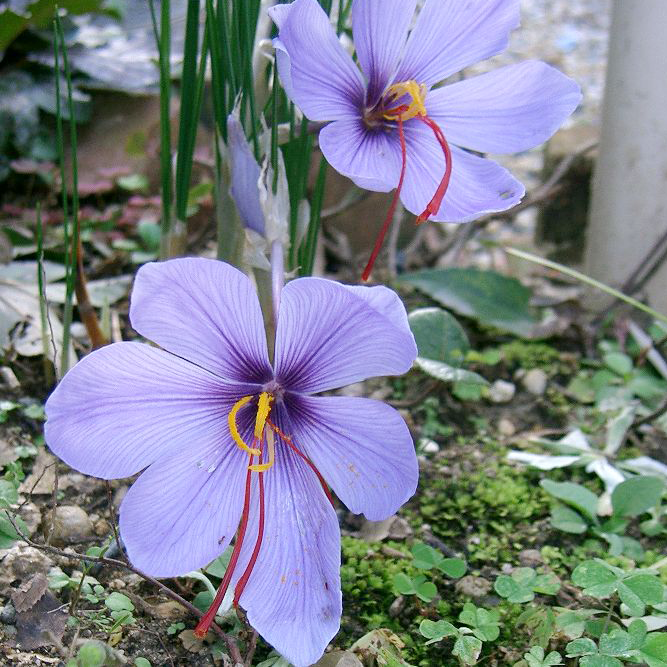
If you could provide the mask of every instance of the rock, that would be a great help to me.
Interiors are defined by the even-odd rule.
[[[516,434],[516,428],[514,424],[510,419],[506,418],[501,418],[498,423],[497,427],[499,434],[505,437],[510,437]]]
[[[536,396],[542,396],[546,390],[548,379],[546,372],[539,368],[535,368],[528,371],[524,376],[522,380],[522,383],[525,389],[530,393]]]
[[[40,573],[47,574],[50,568],[54,566],[54,562],[46,555],[37,549],[29,546],[20,541],[11,548],[0,553],[0,589],[9,586],[12,582],[19,581],[26,581],[36,573]],[[1,556],[4,552],[4,558]]]
[[[169,600],[153,606],[153,612],[158,618],[168,620],[178,620],[187,617],[187,612],[177,601]]]
[[[93,525],[87,513],[81,508],[77,506],[67,505],[56,507],[55,516],[53,519],[53,526],[52,541],[55,543],[74,543],[79,542],[93,536],[94,532]],[[47,518],[45,522],[49,527],[51,522]],[[47,510],[47,517],[51,511]]]
[[[474,598],[481,598],[488,594],[491,590],[492,586],[491,582],[484,578],[471,575],[466,575],[455,583],[455,589],[462,594]]]
[[[388,536],[390,539],[397,540],[404,540],[412,535],[413,531],[408,521],[401,517],[396,516],[390,528]]]
[[[543,560],[540,551],[535,549],[525,549],[520,552],[518,557],[521,565],[525,567],[535,567],[543,563]]]
[[[111,527],[109,523],[106,519],[102,518],[97,520],[94,524],[94,531],[97,536],[102,537],[108,535],[111,531]]]
[[[36,533],[41,521],[41,514],[39,509],[35,503],[29,502],[25,502],[21,507],[18,513],[25,523],[27,528],[27,536],[31,537]]]
[[[494,403],[501,404],[510,402],[513,398],[517,389],[513,383],[502,380],[496,380],[491,386],[489,390],[489,399]]]
[[[434,441],[423,437],[419,443],[419,448],[424,454],[428,454],[430,455],[438,453],[440,450],[440,446]]]
[[[361,539],[367,542],[378,542],[384,540],[389,536],[390,530],[395,518],[393,516],[381,521],[375,521],[365,520],[358,534],[359,539]]]
[[[9,603],[1,608],[0,609],[0,623],[7,624],[14,624],[16,617],[16,611],[14,607],[11,603]]]
[[[395,618],[399,616],[402,612],[405,607],[406,601],[404,595],[399,595],[392,603],[389,608],[388,613],[391,618]]]
[[[334,651],[323,656],[313,667],[363,667],[363,664],[355,654],[347,651]]]

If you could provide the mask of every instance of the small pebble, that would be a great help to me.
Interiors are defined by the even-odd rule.
[[[424,454],[437,454],[440,450],[440,446],[434,441],[426,438],[422,438],[419,444],[421,449]]]
[[[521,565],[525,567],[535,567],[543,563],[543,560],[540,551],[535,549],[524,549],[519,554],[519,560]]]
[[[502,380],[496,380],[491,386],[489,390],[489,398],[493,403],[500,404],[507,403],[511,401],[515,395],[516,389],[515,385],[513,383]]]
[[[13,624],[16,619],[16,611],[14,607],[10,602],[8,604],[0,608],[0,622],[4,624]]]
[[[536,396],[542,396],[546,390],[548,379],[546,372],[541,369],[535,368],[527,372],[523,378],[522,383],[526,391]]]
[[[62,505],[56,508],[55,515],[53,522],[53,528],[52,541],[62,543],[72,543],[80,541],[94,535],[93,525],[87,513],[81,507],[75,506]],[[50,518],[51,510],[49,509],[47,513],[47,524],[50,525]]]
[[[516,432],[516,428],[514,424],[510,419],[506,418],[501,418],[498,423],[498,431],[500,435],[507,437],[513,436]]]
[[[492,586],[491,582],[484,578],[472,575],[467,575],[460,579],[455,584],[455,588],[460,594],[475,598],[480,598],[488,594],[491,590]]]

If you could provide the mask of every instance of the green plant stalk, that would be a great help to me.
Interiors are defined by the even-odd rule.
[[[175,179],[175,202],[176,216],[181,220],[186,220],[189,187],[192,169],[192,161],[201,104],[200,91],[200,77],[197,70],[197,64],[199,45],[199,14],[200,4],[199,0],[189,0],[187,7],[179,114],[179,127]],[[200,70],[206,67],[206,45],[207,39],[205,35]]]
[[[662,314],[639,301],[611,287],[576,270],[558,263],[521,250],[506,246],[501,246],[507,253],[518,258],[552,269],[602,291],[626,303],[631,306],[648,314],[656,319],[667,323],[667,316]]]
[[[49,356],[49,333],[50,329],[49,325],[45,286],[44,271],[43,226],[41,214],[41,206],[38,201],[36,209],[37,264],[37,278],[40,307],[40,318],[44,376],[47,386],[52,386],[55,380],[53,370],[55,366],[57,353],[55,347],[55,343],[51,334],[51,341],[54,346],[54,356],[52,365]]]
[[[71,78],[60,17],[56,11],[54,21],[54,40],[56,79],[57,148],[60,166],[65,236],[66,288],[63,315],[63,334],[59,374],[63,375],[69,368],[70,329],[72,320],[74,287],[76,275],[76,260],[78,240],[78,186],[76,153],[77,147],[76,128],[73,113],[73,105],[71,89]],[[72,205],[71,218],[68,211],[67,182],[65,170],[64,141],[60,95],[60,53],[62,58],[68,96],[68,108],[70,127],[70,137],[72,156]]]
[[[300,276],[308,276],[312,275],[317,247],[317,242],[321,219],[321,213],[326,179],[327,165],[326,159],[322,157],[320,163],[317,179],[312,197],[309,224],[305,242],[299,253],[300,259]]]
[[[170,61],[171,43],[170,12],[170,0],[162,0],[161,5],[160,30],[158,30],[154,6],[154,0],[148,0],[150,8],[159,60],[160,80],[160,155],[161,171],[162,207],[160,257],[165,260],[169,255],[169,236],[171,228],[172,180],[171,147],[170,109],[171,73]]]

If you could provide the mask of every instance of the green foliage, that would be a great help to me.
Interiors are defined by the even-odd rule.
[[[652,522],[647,525],[649,531],[653,528],[656,534],[662,530],[660,521],[662,514],[656,507],[660,501],[664,490],[664,481],[660,478],[642,475],[625,480],[616,486],[611,496],[612,516],[604,521],[598,519],[597,512],[601,501],[591,491],[580,485],[568,482],[556,482],[546,479],[541,481],[541,486],[549,493],[573,508],[557,505],[552,509],[551,522],[553,527],[568,533],[581,534],[589,531],[607,541],[611,555],[619,555],[623,553],[635,559],[643,559],[643,549],[638,541],[624,535],[628,522],[628,518],[636,517],[650,510],[654,510]]]
[[[602,560],[598,559],[584,562],[576,567],[572,574],[572,582],[583,589],[584,594],[600,599],[608,598],[616,592],[632,616],[640,616],[644,614],[646,605],[657,605],[662,602],[665,588],[658,578],[652,571],[638,570],[627,572]]]
[[[447,382],[462,382],[468,384],[486,384],[485,380],[477,374],[461,368],[470,346],[466,333],[456,319],[447,312],[439,308],[423,308],[412,312],[409,316],[409,324],[418,347],[418,356],[415,363],[422,371],[437,379]]]
[[[558,665],[562,665],[562,655],[556,651],[553,651],[546,655],[544,649],[539,646],[534,646],[524,655],[524,659],[529,667],[554,667]]]
[[[500,613],[496,610],[489,611],[483,608],[476,607],[473,603],[466,602],[457,620],[471,628],[473,635],[482,641],[493,641],[497,639],[500,633],[499,622]]]
[[[461,578],[465,573],[467,568],[465,563],[462,559],[454,558],[446,558],[440,552],[433,548],[422,543],[416,543],[412,548],[413,559],[412,566],[418,569],[429,570],[436,568],[451,578]]]
[[[394,587],[399,594],[406,595],[415,595],[425,602],[430,602],[437,594],[437,587],[423,575],[418,575],[414,577],[410,577],[403,573],[397,573],[394,577]]]
[[[399,279],[399,283],[412,285],[446,307],[461,315],[474,318],[482,324],[514,333],[520,336],[530,336],[536,323],[536,319],[529,304],[531,292],[517,280],[493,271],[473,268],[452,268],[450,269],[428,269],[412,273],[403,274]]]
[[[431,644],[442,640],[448,637],[454,637],[455,641],[451,653],[459,658],[464,665],[474,665],[479,657],[482,649],[482,641],[478,638],[469,634],[468,628],[457,628],[449,622],[443,620],[434,622],[427,619],[422,621],[419,627],[420,633],[429,640],[425,644]]]
[[[532,601],[537,593],[548,595],[555,595],[560,588],[560,581],[553,573],[539,574],[532,568],[522,567],[513,569],[511,576],[499,575],[494,584],[495,591],[502,597],[513,603],[520,603]]]

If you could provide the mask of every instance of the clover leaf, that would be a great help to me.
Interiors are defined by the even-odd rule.
[[[399,573],[394,576],[393,582],[395,588],[401,595],[415,595],[425,602],[429,602],[437,595],[437,587],[423,575],[412,578],[403,573]]]
[[[559,652],[553,651],[545,656],[545,652],[543,648],[539,646],[533,647],[523,656],[528,666],[529,667],[553,667],[557,665],[562,665],[562,657]]]
[[[616,593],[627,608],[630,616],[640,616],[644,615],[646,605],[654,605],[662,603],[664,592],[664,586],[656,576],[643,572],[626,572],[603,561],[596,560],[584,562],[577,566],[572,574],[572,582],[583,589],[584,594],[600,599],[607,598]]]
[[[417,543],[412,548],[413,560],[412,565],[419,569],[429,570],[434,568],[438,569],[449,577],[457,579],[463,576],[467,569],[466,563],[462,559],[454,558],[446,558],[437,550],[423,543]]]
[[[552,595],[558,592],[560,588],[560,581],[553,573],[545,574],[537,574],[533,568],[522,567],[514,569],[511,576],[501,575],[496,579],[494,586],[495,591],[502,597],[513,603],[522,603],[532,601],[537,593]]]
[[[482,641],[493,641],[498,638],[500,633],[499,622],[499,613],[495,610],[490,611],[476,606],[468,601],[459,615],[458,620],[465,625],[470,626],[474,635]]]

